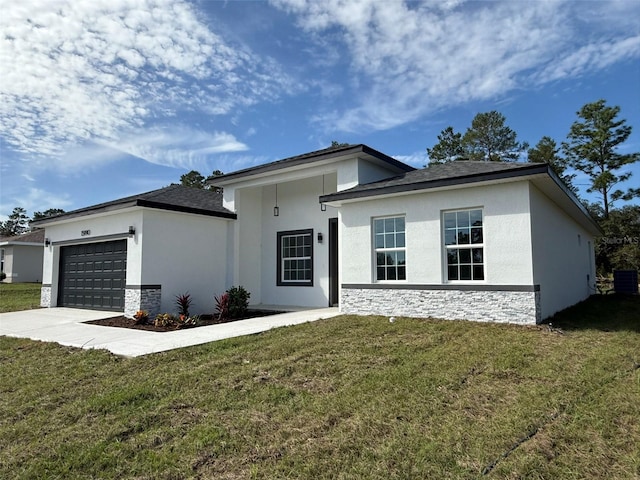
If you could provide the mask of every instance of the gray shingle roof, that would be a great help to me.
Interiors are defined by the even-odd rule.
[[[455,161],[447,163],[432,165],[384,180],[358,186],[337,193],[321,196],[320,201],[325,202],[381,195],[406,191],[418,190],[506,178],[513,178],[525,175],[548,173],[548,165],[541,163],[517,163],[470,161]]]
[[[21,235],[5,237],[0,237],[0,242],[17,243],[44,243],[44,233],[45,233],[43,229],[39,229],[37,230],[31,231]]]
[[[331,147],[295,156],[261,165],[240,170],[216,177],[208,183],[215,185],[222,181],[253,175],[275,171],[293,166],[302,165],[318,161],[325,160],[344,155],[362,153],[372,156],[403,171],[411,171],[416,169],[364,144],[350,144],[345,146]]]
[[[32,225],[38,226],[62,219],[72,218],[137,206],[197,214],[202,215],[236,219],[237,215],[222,206],[222,193],[177,185],[171,185],[160,189],[107,202],[83,208],[45,219],[32,222]]]

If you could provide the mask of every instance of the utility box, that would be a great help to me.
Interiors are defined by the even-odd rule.
[[[614,270],[614,287],[615,293],[622,294],[638,294],[638,270]]]

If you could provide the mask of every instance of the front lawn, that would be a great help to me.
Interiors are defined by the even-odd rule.
[[[40,308],[41,283],[0,283],[0,312],[7,312]]]
[[[190,478],[419,479],[431,478],[632,479],[640,475],[640,297],[611,297],[596,297],[554,318],[552,328],[398,318],[394,324],[383,317],[346,316],[134,359],[120,358],[103,351],[87,351],[19,339],[0,337],[0,478],[95,478],[186,479]]]

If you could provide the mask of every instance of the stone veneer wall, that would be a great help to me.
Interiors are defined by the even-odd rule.
[[[531,287],[531,291],[507,290],[502,288],[477,290],[463,289],[436,289],[403,287],[399,288],[385,288],[378,285],[374,288],[367,286],[347,286],[343,285],[341,289],[340,302],[340,312],[347,314],[397,316],[405,316],[423,318],[437,318],[455,320],[469,320],[487,322],[501,322],[521,324],[535,324],[541,322],[540,295],[539,289]]]
[[[138,310],[145,310],[149,313],[149,317],[153,318],[160,312],[161,304],[161,285],[153,285],[131,286],[125,286],[125,302],[124,315],[132,319],[134,315]]]
[[[51,285],[42,285],[41,290],[41,295],[40,306],[43,307],[51,307],[51,291],[52,289]]]

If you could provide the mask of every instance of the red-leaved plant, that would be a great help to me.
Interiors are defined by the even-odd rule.
[[[218,321],[223,321],[229,319],[229,314],[230,296],[226,292],[219,297],[215,295],[216,307],[216,313]]]
[[[178,307],[178,315],[184,315],[185,317],[189,317],[189,309],[191,305],[192,301],[190,294],[188,292],[181,295],[176,295],[176,304]]]

